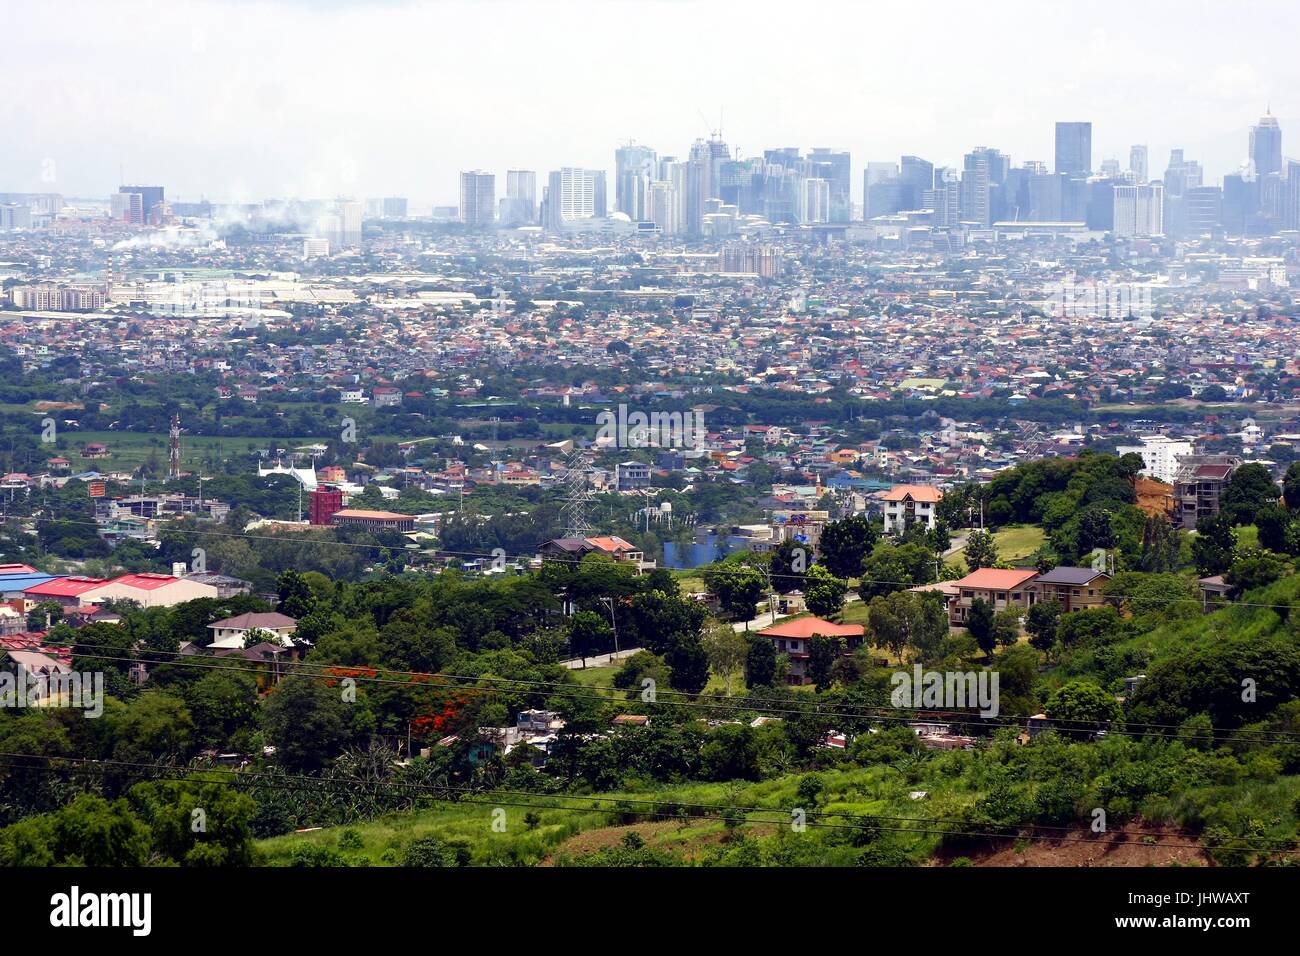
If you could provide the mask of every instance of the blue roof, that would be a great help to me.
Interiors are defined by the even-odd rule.
[[[9,593],[21,591],[43,584],[60,576],[37,572],[32,573],[21,573],[0,575],[0,593]]]

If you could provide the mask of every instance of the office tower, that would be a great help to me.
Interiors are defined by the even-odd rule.
[[[1114,179],[1090,180],[1087,185],[1087,204],[1085,212],[1085,221],[1088,229],[1095,231],[1111,231],[1115,229],[1116,203],[1116,190],[1120,183]]]
[[[1288,230],[1300,229],[1300,162],[1288,159],[1284,162],[1283,175],[1283,186],[1280,228]]]
[[[928,204],[933,211],[933,223],[936,227],[945,228],[957,226],[961,220],[961,200],[962,184],[955,170],[948,168],[935,168],[935,183]]]
[[[1056,122],[1055,127],[1055,171],[1069,175],[1090,175],[1092,171],[1091,136],[1092,130],[1090,122]]]
[[[1100,166],[1099,173],[1102,177],[1109,179],[1118,179],[1121,175],[1121,168],[1118,160],[1113,158],[1103,160]]]
[[[756,181],[756,163],[760,166],[762,161],[729,159],[719,164],[719,197],[724,204],[736,207],[740,215],[760,214],[760,204],[755,185]]]
[[[1158,182],[1150,184],[1130,184],[1116,183],[1112,185],[1113,198],[1112,217],[1114,235],[1121,237],[1145,237],[1163,235],[1163,210],[1164,206],[1163,185]]]
[[[961,183],[961,218],[986,227],[1000,217],[1001,188],[1009,171],[1009,158],[996,149],[979,147],[965,155]]]
[[[870,219],[877,216],[894,214],[902,208],[902,188],[899,179],[899,167],[893,163],[887,162],[867,162],[863,172],[863,207],[864,219]]]
[[[712,194],[711,176],[712,160],[708,142],[702,139],[696,141],[691,148],[686,165],[686,231],[693,236],[702,236],[703,228],[704,203]]]
[[[899,178],[901,187],[901,198],[902,208],[912,210],[922,208],[924,192],[934,188],[934,168],[933,164],[917,156],[908,155],[901,157]]]
[[[1129,170],[1132,174],[1135,182],[1142,184],[1147,183],[1148,173],[1148,149],[1146,145],[1134,145],[1130,147],[1129,164]]]
[[[536,201],[536,173],[528,170],[507,170],[506,195],[499,203],[499,219],[503,225],[511,227],[536,223],[537,212]]]
[[[1055,222],[1062,221],[1062,188],[1065,177],[1058,174],[1041,171],[1031,172],[1027,181],[1028,203],[1027,215],[1021,217],[1038,222]]]
[[[461,222],[473,227],[482,227],[491,225],[495,219],[496,207],[494,174],[475,170],[460,173],[460,184],[458,209]]]
[[[1257,177],[1261,179],[1271,174],[1282,173],[1282,163],[1281,130],[1277,120],[1270,112],[1259,120],[1259,123],[1251,128],[1249,136],[1249,155],[1254,164],[1254,170]]]
[[[1166,197],[1166,210],[1178,208],[1181,220],[1179,234],[1194,237],[1214,234],[1221,227],[1223,194],[1221,187],[1200,185],[1188,188],[1179,198],[1181,202],[1178,207],[1171,207]]]
[[[679,195],[672,182],[658,179],[650,184],[646,203],[648,219],[655,224],[662,235],[678,235],[681,231],[681,221]]]
[[[1225,176],[1223,180],[1222,220],[1224,231],[1231,236],[1260,235],[1260,229],[1258,212],[1260,207],[1260,182],[1258,178],[1247,174],[1239,173]]]
[[[386,197],[382,199],[381,210],[382,218],[389,219],[403,219],[407,217],[408,213],[408,202],[406,198],[400,197]]]
[[[802,180],[799,190],[799,223],[804,224],[826,223],[830,221],[830,182],[825,178],[809,177]]]
[[[821,147],[812,149],[808,158],[825,169],[825,176],[830,182],[830,222],[848,222],[852,217],[851,184],[851,157],[848,151]]]
[[[160,222],[165,214],[164,203],[164,188],[160,186],[121,186],[112,204],[113,218],[122,220],[131,224],[140,225]]]
[[[342,200],[337,203],[337,213],[339,225],[339,236],[333,245],[337,248],[353,247],[360,246],[362,239],[364,206],[360,201],[350,200]]]
[[[894,215],[904,209],[904,189],[900,179],[894,178],[872,183],[866,190],[864,197],[864,219],[870,220],[875,217]]]
[[[557,232],[576,222],[605,217],[605,174],[603,170],[595,170],[567,167],[549,174],[545,199],[547,228]]]
[[[1193,160],[1184,160],[1184,150],[1180,148],[1171,150],[1170,160],[1163,180],[1167,195],[1182,195],[1187,189],[1202,185],[1203,172],[1199,163]]]
[[[656,157],[654,150],[629,142],[626,146],[618,147],[615,152],[615,210],[625,214],[635,222],[648,219],[646,202],[649,185],[655,179]]]

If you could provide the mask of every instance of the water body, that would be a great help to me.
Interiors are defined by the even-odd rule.
[[[688,569],[708,564],[736,551],[742,550],[753,543],[753,539],[732,535],[703,534],[698,536],[688,545],[682,545],[672,541],[664,541],[664,566],[670,569]]]

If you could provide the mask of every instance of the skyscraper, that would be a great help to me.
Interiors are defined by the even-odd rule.
[[[606,213],[605,200],[605,171],[567,167],[549,174],[545,199],[547,228],[558,231],[575,222],[604,217]]]
[[[1115,235],[1123,237],[1149,237],[1163,234],[1163,185],[1159,183],[1147,184],[1116,184],[1112,185],[1113,195],[1112,227]]]
[[[851,157],[849,151],[821,147],[812,149],[808,158],[821,167],[830,183],[830,222],[848,222],[852,217],[851,188]]]
[[[922,209],[924,193],[934,187],[934,165],[918,156],[906,155],[901,157],[899,178],[901,189],[901,202],[904,209]]]
[[[808,177],[801,181],[799,195],[799,222],[805,224],[826,223],[830,221],[830,182],[826,178]]]
[[[491,225],[495,219],[496,210],[495,187],[495,175],[477,170],[460,173],[459,208],[459,218],[464,224],[476,227]]]
[[[615,209],[625,214],[634,221],[648,220],[647,197],[650,184],[654,179],[656,166],[656,155],[654,150],[630,143],[615,150]]]
[[[1282,169],[1281,131],[1277,119],[1269,112],[1259,120],[1258,124],[1251,128],[1249,136],[1249,154],[1254,164],[1256,176],[1261,179],[1273,173],[1280,173]]]
[[[1139,184],[1147,183],[1148,176],[1148,150],[1147,145],[1131,145],[1129,161],[1129,170],[1133,175],[1134,181]]]
[[[532,224],[536,222],[537,213],[536,198],[536,173],[530,170],[507,170],[506,197],[501,201],[500,218],[503,224],[513,226]]]
[[[1055,127],[1055,171],[1069,175],[1089,175],[1092,171],[1091,132],[1091,122],[1056,122]]]
[[[159,222],[163,216],[164,198],[164,188],[160,186],[145,186],[132,185],[119,187],[119,199],[114,202],[114,218],[120,218],[129,223],[139,225]]]

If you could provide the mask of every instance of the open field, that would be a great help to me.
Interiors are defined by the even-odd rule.
[[[1023,561],[1031,556],[1044,544],[1046,537],[1042,529],[1036,526],[1009,526],[993,533],[1000,561],[1015,564]],[[965,566],[964,550],[953,555],[954,563]]]

